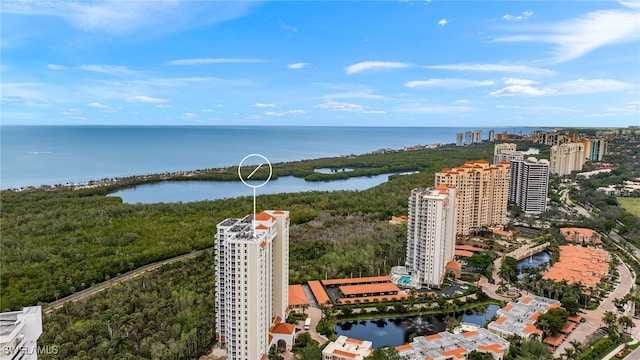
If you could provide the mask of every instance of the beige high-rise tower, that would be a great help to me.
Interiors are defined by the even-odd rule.
[[[560,145],[552,146],[550,154],[550,173],[562,176],[567,175],[574,171],[581,171],[586,160],[585,151],[585,145],[580,142],[575,143],[567,143]]]
[[[457,236],[467,236],[473,231],[487,226],[507,224],[507,210],[510,173],[510,167],[509,163],[504,162],[491,166],[487,160],[467,161],[463,166],[443,169],[435,175],[435,185],[443,184],[455,186],[457,193]]]
[[[223,221],[217,225],[215,264],[216,282],[215,288],[216,312],[216,329],[218,340],[227,347],[228,359],[260,359],[267,354],[271,344],[269,331],[275,319],[285,319],[288,305],[288,275],[289,211],[268,210],[257,214],[254,222],[252,214],[240,219],[231,218]]]

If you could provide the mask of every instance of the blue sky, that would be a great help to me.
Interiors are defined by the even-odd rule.
[[[430,1],[275,1],[271,2],[173,1],[89,1],[1,1],[1,124],[266,125],[437,126],[640,126],[640,2],[635,1]]]

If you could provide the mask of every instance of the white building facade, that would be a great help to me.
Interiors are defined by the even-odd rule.
[[[516,203],[526,214],[539,214],[546,211],[549,179],[549,162],[543,159],[541,160],[531,157],[526,160],[514,161],[510,161],[511,169],[511,175],[509,189],[509,201]]]
[[[456,188],[440,185],[435,188],[422,188],[412,190],[409,201],[407,245],[405,266],[411,275],[424,285],[437,287],[441,286],[446,274],[446,264],[454,259],[456,231]]]
[[[252,214],[240,219],[226,219],[217,225],[215,262],[216,284],[215,288],[216,304],[216,329],[218,340],[227,347],[228,359],[260,359],[267,354],[272,342],[268,333],[275,319],[286,319],[288,300],[288,267],[289,215],[288,211],[269,210],[257,214],[254,222]]]
[[[0,360],[16,359],[25,360],[36,360],[38,354],[41,350],[37,344],[37,340],[42,332],[42,312],[40,306],[31,306],[19,311],[0,313]],[[55,352],[56,348],[46,349],[50,352]]]

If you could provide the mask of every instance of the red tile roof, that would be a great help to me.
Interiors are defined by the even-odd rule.
[[[268,221],[266,220],[273,221],[276,219],[274,217],[267,213],[263,211],[263,212],[258,213],[255,218],[255,220],[264,221]]]
[[[288,292],[288,306],[297,306],[301,305],[310,304],[304,292],[302,285],[289,285]]]
[[[322,305],[327,305],[328,302],[330,306],[330,299],[320,282],[320,281],[315,280],[313,281],[309,281],[308,284],[317,302]]]
[[[340,286],[339,288],[345,296],[352,295],[369,294],[373,294],[393,292],[399,292],[400,290],[395,284],[391,283],[380,283],[378,284],[370,284],[352,285],[348,285]]]
[[[270,329],[270,332],[276,334],[291,334],[295,333],[295,327],[293,324],[285,323],[281,323],[277,325],[276,325]]]
[[[320,280],[324,286],[337,285],[342,285],[364,283],[374,283],[391,282],[391,279],[389,275],[385,276],[361,277],[359,278],[348,278],[334,279]]]
[[[412,350],[413,348],[411,344],[409,343],[410,344],[399,345],[401,346],[397,346],[394,348],[398,351]]]
[[[560,345],[564,339],[566,335],[560,334],[557,335],[552,337],[546,337],[543,341],[543,343],[556,347]]]
[[[352,358],[356,358],[357,356],[357,354],[352,353],[348,352],[338,349],[334,349],[332,353],[338,355],[342,357]]]
[[[500,344],[495,343],[488,345],[484,345],[480,344],[478,345],[478,349],[486,352],[489,351],[491,351],[497,354],[502,354],[503,352],[502,348],[501,348]]]
[[[443,351],[442,354],[444,356],[454,356],[457,358],[461,359],[465,359],[466,349],[465,349],[461,347],[460,348],[450,349],[452,350]]]

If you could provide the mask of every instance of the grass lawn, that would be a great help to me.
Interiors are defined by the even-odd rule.
[[[621,205],[625,209],[634,215],[640,217],[640,198],[628,197],[617,197],[617,200]]]

